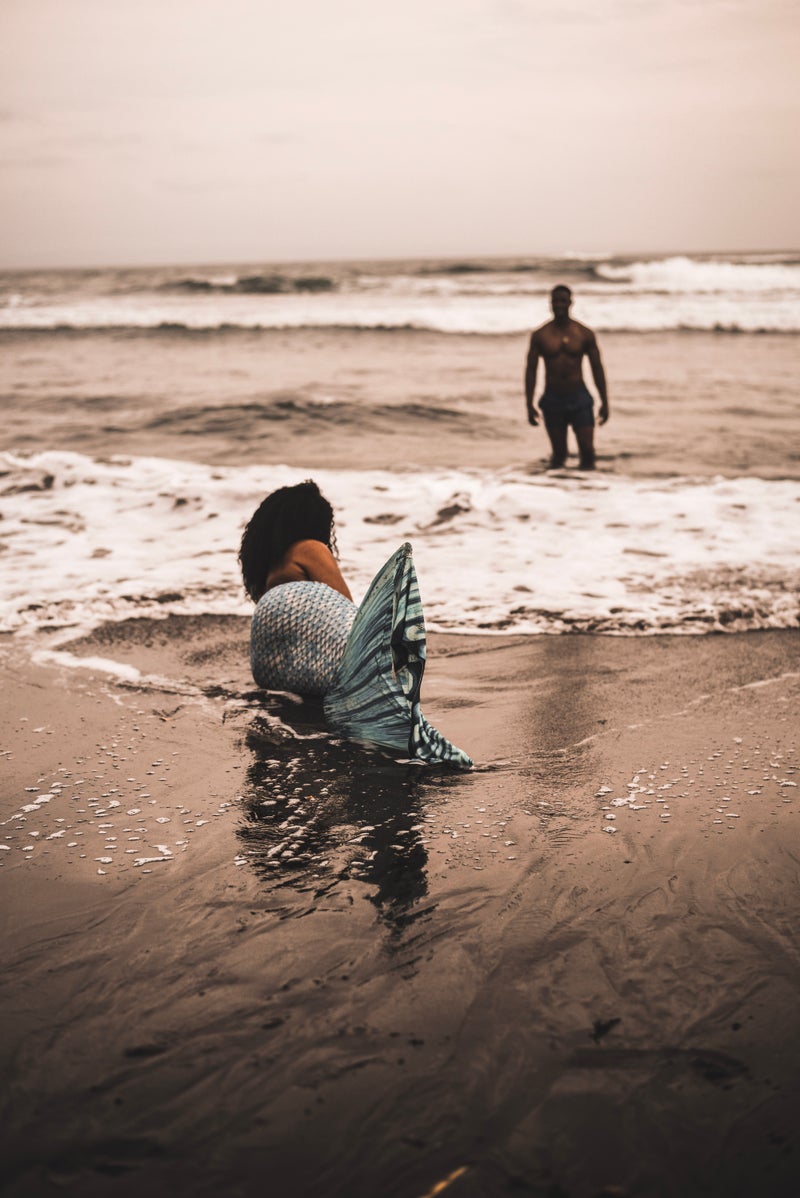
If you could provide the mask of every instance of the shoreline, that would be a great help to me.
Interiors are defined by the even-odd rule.
[[[448,1176],[453,1197],[554,1187],[579,1198],[611,1185],[628,1195],[788,1195],[796,1178],[796,1055],[800,1041],[798,941],[798,632],[772,631],[692,637],[467,637],[431,634],[422,708],[438,728],[477,757],[478,769],[466,775],[408,767],[324,736],[315,706],[257,694],[248,677],[239,619],[211,618],[107,629],[78,646],[170,678],[161,690],[82,669],[37,666],[10,639],[2,642],[6,820],[27,803],[24,843],[4,825],[0,886],[5,959],[4,1148],[10,1195],[172,1193],[261,1193],[267,1177],[287,1195],[420,1198]]]

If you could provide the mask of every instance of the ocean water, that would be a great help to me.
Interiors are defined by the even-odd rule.
[[[797,333],[800,329],[800,253],[723,256],[678,256],[641,261],[607,256],[504,260],[311,263],[286,265],[15,273],[0,275],[0,329],[140,329],[177,328],[211,330],[224,328],[275,329],[303,328],[412,329],[449,333],[490,334],[524,332],[542,321],[542,301],[556,282],[567,282],[580,297],[582,315],[597,331],[636,331],[694,330]]]
[[[247,613],[235,558],[242,527],[265,492],[313,474],[336,507],[342,567],[357,599],[391,550],[406,539],[414,545],[429,628],[447,632],[554,633],[589,631],[636,635],[796,627],[800,616],[800,398],[800,254],[623,259],[611,257],[445,262],[335,263],[0,274],[0,389],[5,417],[0,442],[0,534],[4,563],[0,592],[0,629],[54,642],[131,615]],[[546,471],[547,439],[524,420],[522,377],[529,330],[549,318],[548,292],[556,281],[569,282],[575,294],[573,315],[598,331],[609,382],[613,419],[597,433],[599,470]]]

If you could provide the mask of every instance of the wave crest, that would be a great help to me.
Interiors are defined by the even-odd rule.
[[[242,294],[247,295],[268,294],[266,295],[321,293],[333,291],[336,287],[335,281],[327,276],[301,276],[295,277],[278,274],[253,274],[238,277],[231,281],[191,276],[162,284],[160,290],[168,292],[214,294]]]
[[[720,294],[734,292],[756,293],[771,292],[800,292],[800,263],[791,261],[776,263],[757,262],[706,261],[678,256],[664,259],[632,262],[624,264],[597,263],[592,270],[596,278],[608,282],[630,285],[640,291],[644,290],[672,294],[703,293]]]

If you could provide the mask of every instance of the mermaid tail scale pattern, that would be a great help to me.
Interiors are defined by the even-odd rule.
[[[284,690],[307,695],[324,695],[331,686],[346,646],[349,632],[357,610],[354,603],[323,583],[307,581],[286,583],[267,591],[258,602],[251,622],[250,643],[251,670],[257,684],[265,689]]]

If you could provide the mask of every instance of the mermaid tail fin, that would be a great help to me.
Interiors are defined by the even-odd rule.
[[[437,731],[423,716],[420,705],[420,692],[426,657],[426,638],[423,612],[411,545],[406,543],[394,553],[374,578],[355,617],[334,681],[324,698],[325,715],[332,729],[350,738],[372,742],[419,760],[470,768],[472,760]]]

